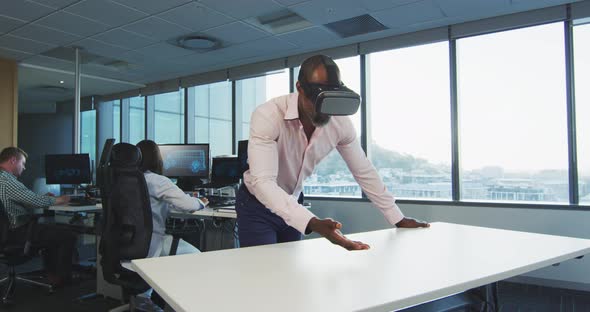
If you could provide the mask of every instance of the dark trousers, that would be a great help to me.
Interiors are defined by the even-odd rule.
[[[245,247],[287,242],[301,240],[301,233],[292,227],[286,224],[282,218],[272,212],[261,203],[258,200],[255,196],[250,193],[245,185],[241,185],[236,196],[236,209],[240,247]],[[297,201],[301,204],[303,203],[303,195],[302,193]]]
[[[44,268],[47,273],[54,274],[66,281],[71,280],[72,266],[72,259],[77,237],[77,235],[71,231],[65,229],[58,226],[47,224],[36,224],[33,231],[32,238],[32,244],[33,250],[38,250],[43,249],[43,258]],[[9,239],[11,242],[24,244],[27,236],[28,224],[9,231]]]

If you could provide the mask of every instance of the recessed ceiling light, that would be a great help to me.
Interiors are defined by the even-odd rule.
[[[64,84],[64,81],[62,80],[59,81],[60,84]]]
[[[216,39],[204,36],[198,35],[191,35],[182,37],[177,40],[177,45],[182,48],[192,50],[211,50],[216,48],[220,46],[220,42]]]

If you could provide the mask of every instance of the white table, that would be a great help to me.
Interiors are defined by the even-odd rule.
[[[392,229],[355,234],[348,237],[370,244],[371,250],[350,252],[331,244],[324,238],[288,243],[169,257],[133,260],[133,268],[177,311],[391,311],[424,303],[488,284],[590,253],[590,240],[435,222],[427,229]]]
[[[189,213],[177,211],[171,211],[168,217],[177,218],[183,218],[188,219],[208,217],[216,217],[220,218],[235,219],[237,218],[236,214],[235,209],[230,211],[226,208],[234,208],[234,206],[229,206],[225,207],[218,207],[227,209],[223,211],[219,211],[215,208],[206,207],[203,209]]]
[[[237,216],[235,211],[234,206],[229,206],[225,207],[220,207],[214,208],[206,207],[203,209],[189,213],[171,210],[168,217],[174,219],[188,220],[193,219],[198,219],[200,223],[199,229],[200,237],[200,248],[206,248],[206,235],[204,219],[218,219],[224,222],[226,221],[235,220]],[[181,228],[179,229],[167,230],[167,233],[175,235],[172,244],[170,254],[172,255],[176,254],[179,241],[179,234],[193,231],[191,230],[187,231]],[[217,208],[224,208],[224,211],[218,211]]]
[[[89,213],[97,212],[101,212],[102,210],[102,204],[96,204],[94,205],[79,206],[61,205],[57,205],[51,206],[50,205],[49,210],[53,211],[68,212],[91,212]]]

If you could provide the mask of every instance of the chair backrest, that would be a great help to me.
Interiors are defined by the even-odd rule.
[[[100,190],[101,198],[102,202],[106,202],[109,195],[112,184],[111,168],[109,167],[113,146],[115,141],[114,137],[106,140],[103,148],[99,162],[96,169],[96,184]]]
[[[147,186],[143,173],[139,171],[139,165],[141,161],[141,152],[136,146],[126,143],[117,143],[112,149],[109,165],[110,169],[109,180],[104,183],[110,183],[110,193],[103,203],[104,225],[100,244],[101,260],[104,278],[109,282],[119,284],[119,280],[115,275],[123,271],[120,262],[134,259],[145,258],[148,254],[152,233],[152,215]]]

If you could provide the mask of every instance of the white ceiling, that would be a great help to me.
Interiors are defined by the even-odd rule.
[[[82,85],[82,95],[105,94],[137,88],[137,84],[142,84],[327,48],[488,17],[552,6],[577,1],[571,0],[204,0],[198,1],[180,0],[0,0],[0,57],[18,60],[22,65],[19,81],[22,100],[40,101],[39,97],[31,94],[40,85],[59,85],[59,79],[73,87],[72,75],[65,77],[63,71],[74,72],[73,63],[40,54],[55,48],[78,46],[93,54],[131,63],[124,69],[90,63],[82,66],[83,74],[112,79],[107,81],[86,77]],[[298,14],[314,24],[308,28],[283,34],[272,34],[252,23],[253,18],[286,8]],[[322,25],[368,13],[390,29],[347,38],[342,38]],[[169,43],[180,36],[197,33],[215,37],[223,43],[222,49],[201,53],[183,49]],[[73,91],[71,96],[65,94],[61,96],[39,95],[47,101],[55,101],[73,97]]]

